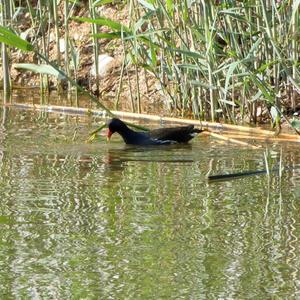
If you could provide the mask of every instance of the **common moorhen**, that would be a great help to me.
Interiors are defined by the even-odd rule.
[[[199,129],[195,129],[193,125],[184,126],[169,128],[164,128],[156,129],[146,132],[136,132],[132,130],[123,122],[116,118],[112,118],[108,123],[108,130],[107,135],[108,141],[112,134],[116,132],[120,134],[126,144],[139,145],[163,145],[179,143],[186,143],[194,137],[199,133],[203,131]]]

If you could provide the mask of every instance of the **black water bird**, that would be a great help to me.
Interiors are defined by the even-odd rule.
[[[134,131],[127,126],[124,122],[116,118],[112,118],[108,123],[108,129],[107,136],[108,140],[111,138],[112,134],[116,132],[120,134],[126,144],[137,145],[164,145],[180,143],[187,143],[194,137],[199,133],[203,131],[199,129],[194,128],[194,125],[183,126],[167,128],[162,128],[156,129],[146,132],[138,132]]]

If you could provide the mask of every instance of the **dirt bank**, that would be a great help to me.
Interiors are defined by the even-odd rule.
[[[127,67],[121,78],[121,71],[124,58],[124,50],[120,40],[116,39],[99,39],[99,75],[97,80],[95,70],[93,49],[91,24],[80,22],[70,19],[69,24],[69,38],[73,45],[79,59],[78,67],[75,72],[74,63],[70,59],[71,76],[77,79],[78,83],[86,88],[91,92],[115,104],[118,95],[120,100],[118,109],[123,109],[129,111],[138,111],[138,96],[141,104],[141,110],[145,112],[153,110],[160,110],[163,114],[165,108],[161,94],[153,76],[141,69],[137,69],[132,66]],[[15,63],[32,63],[39,64],[38,58],[33,53],[25,53],[18,50],[9,49],[10,53],[11,71],[11,78],[13,87],[39,87],[41,78],[39,74],[14,68]],[[18,16],[18,24],[19,34],[33,44],[42,49],[42,41],[40,27],[31,27],[30,13],[26,12]],[[128,25],[128,10],[126,5],[116,4],[101,6],[98,10],[98,14],[104,17],[120,22],[125,25]],[[60,66],[64,69],[65,44],[64,37],[65,33],[64,22],[64,8],[62,3],[59,7],[58,11],[60,24],[59,38]],[[56,62],[58,61],[58,49],[56,41],[56,35],[54,26],[50,24],[46,36],[48,43],[47,47],[50,60]],[[80,5],[74,9],[72,16],[77,17],[90,17],[90,12],[86,3],[83,0]],[[56,78],[49,76],[49,86],[50,90],[57,89],[58,85]],[[103,26],[99,29],[102,33],[111,32],[109,28]],[[61,83],[63,89],[67,87],[66,83]]]

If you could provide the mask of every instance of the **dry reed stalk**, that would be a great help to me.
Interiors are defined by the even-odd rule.
[[[258,149],[262,147],[261,145],[257,146],[246,142],[241,141],[231,138],[229,138],[225,136],[211,132],[208,131],[209,135],[216,138],[229,142],[252,148],[253,149]]]
[[[225,131],[230,132],[236,132],[244,134],[255,134],[266,139],[270,138],[274,141],[295,141],[299,143],[300,139],[297,135],[287,134],[280,134],[277,138],[274,132],[257,128],[252,128],[241,126],[226,124],[207,122],[202,122],[194,120],[176,118],[168,117],[163,117],[156,115],[139,114],[135,113],[118,111],[110,111],[114,116],[123,119],[128,119],[144,121],[149,121],[158,122],[162,124],[187,124],[194,125],[199,127]],[[7,106],[13,106],[18,108],[61,113],[79,115],[90,115],[102,117],[108,117],[108,115],[105,111],[101,110],[92,109],[86,108],[81,108],[60,106],[52,105],[24,104],[15,103],[13,104],[7,104]],[[250,139],[260,139],[259,137],[255,136],[249,135]],[[221,140],[221,135],[214,133],[214,137],[218,136]],[[244,142],[239,141],[242,145]],[[227,140],[226,137],[223,139]]]
[[[229,138],[233,138],[254,140],[258,140],[268,142],[287,142],[300,143],[300,138],[297,139],[293,138],[272,137],[255,136],[251,135],[244,135],[228,134],[223,135]]]

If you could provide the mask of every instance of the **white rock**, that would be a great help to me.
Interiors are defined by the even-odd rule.
[[[257,106],[257,111],[256,116],[258,117],[262,115],[262,108],[260,105],[258,108]]]
[[[49,42],[54,42],[55,40],[55,36],[54,32],[50,32]]]
[[[112,69],[114,65],[113,63],[115,60],[115,59],[107,54],[102,54],[98,56],[98,75],[101,77],[105,77],[108,72]],[[91,72],[91,75],[96,76],[96,71],[95,64],[93,64],[93,65],[90,72]]]
[[[61,38],[59,41],[60,52],[63,53],[65,52],[65,42],[64,38]]]

